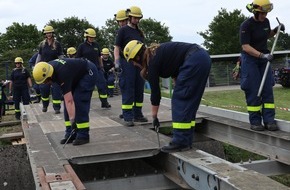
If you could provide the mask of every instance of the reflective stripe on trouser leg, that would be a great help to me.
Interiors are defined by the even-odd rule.
[[[132,121],[134,117],[133,112],[133,105],[135,101],[135,84],[136,76],[137,74],[134,66],[132,63],[128,63],[125,59],[120,59],[121,64],[120,65],[122,72],[120,75],[119,84],[121,90],[122,98],[122,108],[123,116],[125,121]],[[138,73],[140,76],[139,72]]]
[[[49,84],[40,84],[39,86],[41,95],[42,103],[44,108],[47,108],[49,105],[49,98],[51,87],[51,85]]]
[[[264,103],[262,107],[262,110],[263,122],[267,124],[268,123],[272,123],[274,122],[275,112],[275,104],[273,103]]]
[[[257,96],[258,92],[267,62],[266,60],[255,58],[246,54],[242,53],[242,57],[241,78],[241,88],[245,93],[247,105],[247,108],[257,107],[266,103],[273,103],[274,101],[273,91],[274,79],[271,72],[271,68],[269,68],[265,81],[261,95],[261,97]],[[256,110],[248,109],[249,113],[249,118],[250,124],[255,125],[262,125],[262,118],[266,122],[270,122],[274,121],[275,109],[270,109],[264,110],[263,106],[261,111]]]
[[[188,146],[191,145],[193,132],[192,127],[194,123],[197,111],[205,88],[210,70],[211,65],[211,61],[209,55],[205,50],[201,49],[187,57],[182,65],[179,69],[179,75],[177,76],[174,90],[172,98],[172,109],[173,133],[173,137],[172,142],[176,144],[184,145]]]
[[[78,130],[77,131],[77,137],[75,138],[89,138],[89,114],[91,101],[92,93],[96,84],[98,72],[96,67],[93,63],[89,62],[88,63],[89,69],[91,69],[91,74],[88,74],[83,77],[79,82],[75,89],[73,96],[75,101],[75,105],[76,111],[75,119],[77,126]]]
[[[144,98],[144,87],[145,83],[144,79],[140,76],[140,69],[137,67],[135,67],[136,74],[135,83],[135,94],[134,101],[135,103],[133,109],[133,114],[135,119],[144,117],[142,111],[143,102]]]
[[[61,108],[61,104],[62,94],[60,85],[59,85],[56,83],[52,83],[51,90],[52,98],[53,106],[54,110],[60,110]]]

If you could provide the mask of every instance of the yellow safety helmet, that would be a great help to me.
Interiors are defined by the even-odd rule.
[[[23,63],[23,59],[20,57],[16,57],[14,62],[17,63]]]
[[[134,59],[136,55],[137,55],[140,49],[142,48],[143,44],[143,43],[137,40],[133,40],[128,43],[127,44],[124,49],[123,54],[126,60],[129,61],[130,59]]]
[[[253,12],[268,12],[272,11],[273,8],[273,4],[268,0],[254,0],[252,4],[253,6]]]
[[[33,70],[33,77],[35,81],[37,84],[41,84],[48,78],[52,76],[54,70],[52,66],[46,62],[40,62],[36,64]]]
[[[69,47],[67,50],[67,55],[72,55],[76,54],[77,50],[73,47]]]
[[[118,21],[122,21],[128,19],[128,16],[126,10],[120,10],[117,12],[118,13],[114,15],[116,20]]]
[[[109,53],[110,53],[108,48],[103,48],[101,52],[101,54],[109,55]]]
[[[96,32],[93,28],[89,28],[85,30],[84,37],[94,37],[92,38],[96,37]]]
[[[49,33],[53,33],[54,32],[54,28],[51,26],[48,25],[43,28],[43,32],[44,34]]]
[[[127,11],[128,11],[128,15],[133,17],[142,18],[143,16],[142,12],[140,8],[136,6],[134,6],[130,7]]]

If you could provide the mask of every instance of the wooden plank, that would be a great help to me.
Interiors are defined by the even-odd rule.
[[[13,133],[10,133],[4,134],[0,136],[0,140],[9,140],[20,139],[24,137],[24,136],[23,132],[17,132]]]

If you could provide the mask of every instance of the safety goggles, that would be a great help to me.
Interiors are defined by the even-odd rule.
[[[263,6],[255,5],[254,4],[254,8],[256,11],[265,12],[269,12],[273,9],[273,5],[271,2],[270,4],[262,5]]]
[[[22,62],[15,62],[15,64],[22,64]]]

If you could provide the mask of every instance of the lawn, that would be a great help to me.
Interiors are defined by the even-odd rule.
[[[202,98],[201,104],[216,107],[232,110],[243,112],[247,112],[246,107],[246,102],[244,92],[241,90],[227,90],[225,91],[204,92],[203,99]],[[276,110],[276,119],[280,119],[290,121],[290,89],[279,86],[274,88],[274,94]]]

